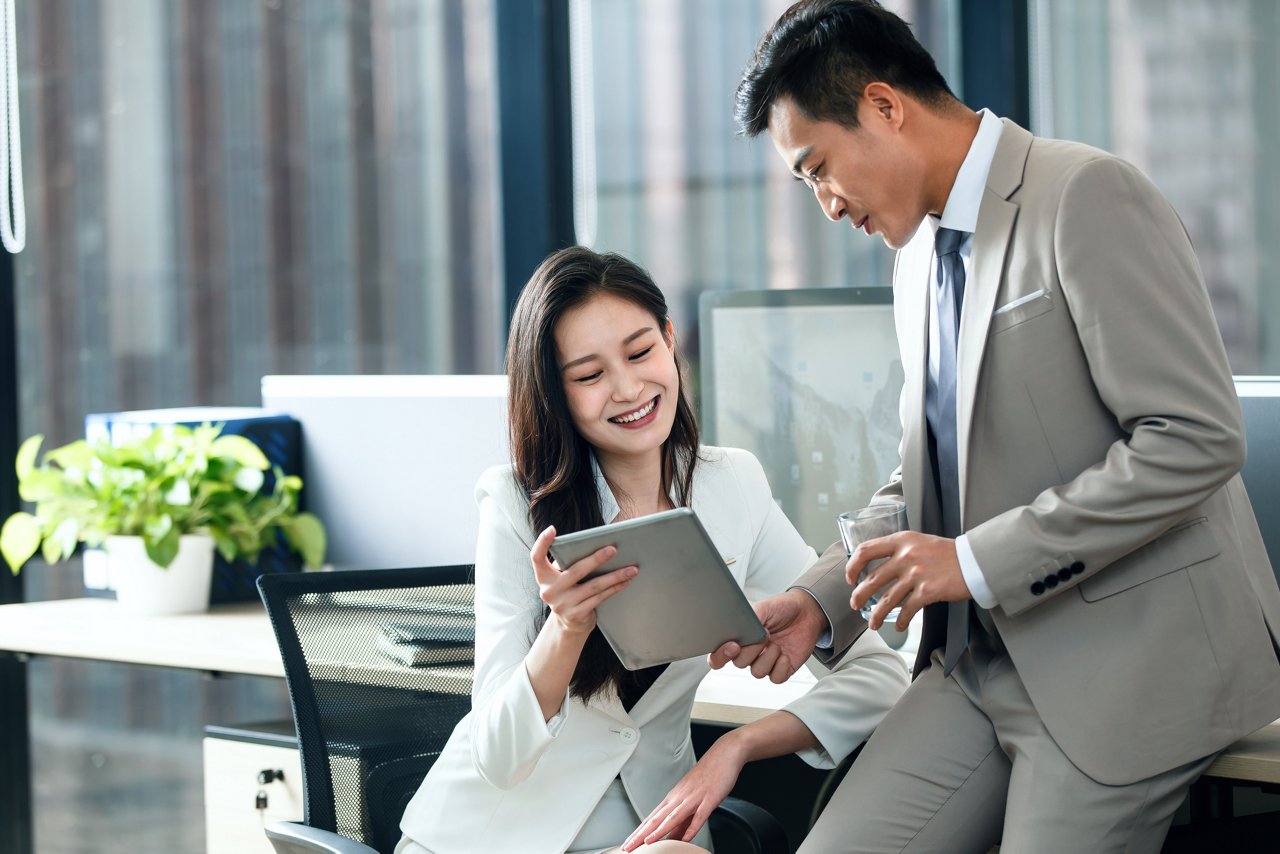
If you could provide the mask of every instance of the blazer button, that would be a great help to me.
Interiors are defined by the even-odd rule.
[[[1071,564],[1070,569],[1073,574],[1081,574],[1085,571],[1086,567],[1084,563],[1077,560]]]
[[[1072,570],[1068,567],[1062,567],[1057,573],[1057,577],[1060,581],[1065,582],[1069,581],[1072,576]]]
[[[1037,581],[1030,584],[1030,592],[1036,596],[1042,595],[1045,591],[1046,588],[1043,582]]]
[[[1051,574],[1045,577],[1044,582],[1045,587],[1051,589],[1056,587],[1058,583],[1058,578],[1055,574]]]
[[[628,743],[634,742],[637,736],[636,730],[628,728],[629,729],[623,729],[620,733],[620,737],[623,742]]]

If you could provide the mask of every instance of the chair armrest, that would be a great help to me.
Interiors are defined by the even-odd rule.
[[[265,832],[277,854],[378,854],[375,849],[332,832],[314,828],[298,822],[275,821],[265,825]]]
[[[712,814],[710,824],[715,835],[717,826],[734,834],[751,840],[755,847],[753,851],[763,854],[790,854],[790,845],[781,822],[769,812],[756,804],[731,796],[726,798]]]

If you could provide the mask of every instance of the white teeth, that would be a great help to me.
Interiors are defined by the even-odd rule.
[[[624,424],[636,421],[646,416],[652,412],[656,404],[656,398],[643,408],[630,415],[608,419],[615,423]]]

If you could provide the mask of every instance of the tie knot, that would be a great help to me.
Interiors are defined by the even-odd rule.
[[[939,257],[958,252],[961,244],[967,233],[962,231],[941,227],[936,231],[935,242],[936,253]]]

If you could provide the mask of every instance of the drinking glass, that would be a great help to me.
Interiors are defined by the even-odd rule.
[[[837,516],[838,527],[847,555],[851,557],[854,550],[859,544],[897,532],[908,530],[905,504],[895,503],[868,506],[853,512],[842,513]],[[882,591],[877,591],[867,601],[860,612],[864,618],[869,620],[872,610],[878,601],[878,594]],[[861,582],[867,573],[882,563],[884,558],[868,562],[856,580]],[[894,607],[886,615],[883,623],[888,624],[896,621],[901,611],[901,607]]]

